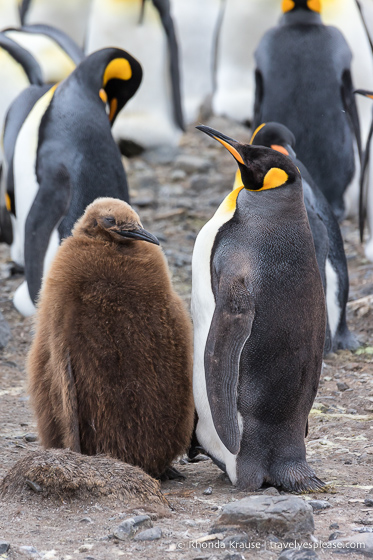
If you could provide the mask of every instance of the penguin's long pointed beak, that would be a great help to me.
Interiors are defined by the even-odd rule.
[[[135,230],[118,230],[116,231],[120,236],[132,239],[145,241],[153,244],[160,245],[159,241],[156,237],[146,230],[142,228],[138,228]]]
[[[241,155],[238,151],[236,147],[240,145],[239,142],[231,138],[212,128],[202,125],[195,127],[201,131],[218,141],[231,153],[238,163],[245,165]]]
[[[358,94],[362,95],[371,99],[373,99],[373,93],[372,91],[362,90],[364,89],[359,89],[354,91],[354,94]]]

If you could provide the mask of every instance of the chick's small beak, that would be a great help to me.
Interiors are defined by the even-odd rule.
[[[153,235],[145,229],[139,227],[134,230],[117,230],[116,233],[123,237],[136,240],[140,240],[148,242],[153,244],[160,245],[159,240]]]

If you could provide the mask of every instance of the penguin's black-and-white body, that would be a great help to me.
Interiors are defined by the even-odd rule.
[[[111,48],[99,51],[86,58],[66,80],[48,90],[35,88],[25,91],[12,106],[8,114],[4,137],[4,148],[8,163],[8,168],[6,188],[9,198],[13,197],[14,237],[11,252],[12,259],[19,265],[25,267],[26,280],[15,293],[14,304],[22,314],[27,315],[34,313],[34,303],[40,288],[42,278],[55,254],[61,239],[69,235],[76,220],[93,200],[102,195],[106,195],[128,201],[128,192],[126,178],[119,151],[111,134],[111,126],[120,110],[138,89],[142,76],[141,66],[131,55],[120,49]]]
[[[300,173],[288,157],[267,148],[244,145],[208,127],[198,127],[221,143],[234,155],[240,169],[244,187],[236,189],[229,194],[210,221],[203,227],[196,240],[192,264],[192,313],[194,324],[194,397],[198,417],[197,438],[216,463],[225,470],[233,484],[248,490],[255,490],[265,482],[295,491],[317,488],[322,484],[307,464],[304,440],[308,415],[315,397],[321,368],[325,334],[325,304],[322,284],[304,203]]]
[[[44,82],[53,84],[66,78],[84,58],[84,53],[70,37],[58,28],[47,25],[38,24],[40,25],[29,25],[18,28],[11,28],[4,30],[5,35],[20,45],[31,53],[38,62],[41,68]]]
[[[186,122],[190,123],[197,121],[202,105],[212,96],[214,85],[214,64],[216,35],[220,16],[222,9],[222,0],[187,0],[171,0],[172,9],[179,43],[180,53],[181,83],[183,111]]]
[[[300,171],[302,179],[303,193],[305,205],[315,246],[317,260],[325,291],[327,307],[328,326],[329,332],[326,337],[325,351],[341,349],[356,349],[358,343],[348,328],[346,320],[346,307],[348,299],[349,285],[348,270],[343,241],[338,222],[324,196],[313,180],[306,168],[297,158],[295,152],[295,138],[289,129],[278,123],[267,123],[259,127],[258,131],[253,135],[252,144],[275,149],[289,156]]]
[[[216,58],[216,88],[212,99],[213,112],[218,115],[222,115],[241,122],[252,122],[255,88],[255,63],[253,55],[255,49],[265,30],[275,24],[281,12],[280,0],[226,0],[218,38]]]
[[[372,115],[371,127],[370,129],[364,153],[361,175],[360,182],[360,193],[359,216],[359,225],[361,241],[364,241],[364,235],[365,223],[367,222],[369,233],[369,237],[365,245],[365,256],[373,263],[373,162],[373,113]],[[368,91],[359,89],[355,92],[371,99],[373,99],[373,91]]]
[[[160,146],[177,146],[184,127],[181,103],[178,49],[169,0],[133,0],[127,1],[107,0],[93,0],[88,25],[86,44],[86,53],[114,44],[133,53],[142,65],[144,72],[144,79],[136,98],[130,101],[125,110],[116,121],[113,131],[113,136],[119,144],[127,142],[133,143],[143,149],[151,149]]]
[[[45,24],[51,26],[57,27],[67,34],[81,47],[83,46],[86,28],[86,24],[90,8],[91,0],[66,0],[59,2],[48,0],[19,0],[20,8],[20,16],[22,25]]]
[[[283,4],[285,11],[279,24],[264,35],[255,53],[256,63],[256,86],[254,120],[254,128],[264,122],[279,122],[287,126],[297,138],[297,155],[307,167],[338,218],[344,215],[343,196],[347,188],[357,184],[359,175],[360,133],[358,115],[354,98],[350,66],[352,55],[347,43],[338,29],[324,25],[318,12],[319,2],[308,3],[304,0],[292,0]]]

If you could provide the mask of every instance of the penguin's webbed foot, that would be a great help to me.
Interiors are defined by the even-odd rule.
[[[305,461],[303,462],[288,462],[280,465],[276,468],[271,469],[271,475],[267,481],[270,482],[275,486],[279,487],[283,490],[289,492],[301,493],[307,491],[315,491],[319,490],[325,486],[325,483],[317,477],[314,472]]]
[[[358,338],[349,330],[347,326],[342,333],[337,332],[334,341],[334,345],[336,349],[349,350],[353,351],[357,349],[360,345]]]
[[[170,466],[168,466],[160,476],[159,479],[163,482],[168,480],[185,479],[186,477],[175,468]]]

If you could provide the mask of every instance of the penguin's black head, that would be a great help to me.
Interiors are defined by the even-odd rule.
[[[243,144],[207,126],[198,126],[197,128],[222,143],[234,157],[239,167],[244,188],[250,191],[262,191],[296,183],[300,183],[301,179],[299,171],[290,158],[279,152],[269,148]]]
[[[121,200],[107,197],[108,198],[98,198],[86,208],[84,215],[77,221],[72,232],[74,236],[82,236],[95,237],[107,241],[114,241],[117,243],[125,243],[132,240],[136,240],[145,241],[154,244],[159,245],[158,239],[143,228],[138,215],[127,203]]]
[[[260,146],[264,146],[275,150],[289,156],[290,155],[295,156],[295,137],[291,131],[285,126],[276,122],[268,122],[260,125],[253,134],[251,139],[250,144]]]
[[[321,12],[321,0],[283,0],[282,5],[282,10],[284,13],[301,9],[319,13]]]
[[[121,49],[113,48],[106,48],[93,53],[82,62],[75,71],[79,77],[92,91],[94,95],[98,95],[104,103],[108,105],[108,110],[110,123],[113,124],[118,113],[136,92],[142,81],[142,68],[139,62],[127,52]]]

